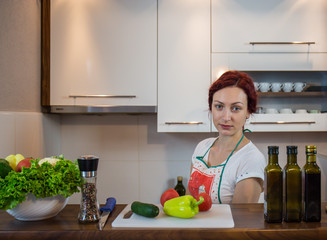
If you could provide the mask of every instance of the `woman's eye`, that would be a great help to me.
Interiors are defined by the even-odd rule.
[[[232,111],[234,112],[239,111],[242,109],[240,107],[234,106],[236,107],[232,107]]]
[[[214,106],[216,107],[215,108],[219,110],[223,108],[223,105],[218,104]]]

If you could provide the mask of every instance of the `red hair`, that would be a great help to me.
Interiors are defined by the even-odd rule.
[[[256,90],[255,89],[252,78],[247,74],[243,72],[235,71],[228,71],[223,74],[214,82],[212,84],[209,89],[209,95],[208,100],[210,112],[212,109],[212,105],[213,97],[214,93],[215,93],[220,90],[227,87],[237,87],[243,90],[247,96],[248,108],[248,112],[251,114],[255,112],[256,112],[257,98]]]

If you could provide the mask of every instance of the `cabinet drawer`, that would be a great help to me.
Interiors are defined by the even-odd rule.
[[[218,75],[220,71],[221,72],[228,70],[255,71],[327,71],[327,53],[277,53],[273,54],[265,53],[223,53],[219,54],[212,54],[212,66],[213,76],[214,80]]]
[[[327,131],[327,114],[253,114],[248,120],[245,127],[249,129],[253,132],[313,132],[311,131],[318,132],[322,132]]]

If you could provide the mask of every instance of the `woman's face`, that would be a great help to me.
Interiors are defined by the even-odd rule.
[[[213,95],[212,110],[213,122],[220,135],[232,136],[242,130],[246,120],[250,115],[248,111],[247,102],[247,96],[244,91],[240,88],[236,87],[227,87],[218,91]]]

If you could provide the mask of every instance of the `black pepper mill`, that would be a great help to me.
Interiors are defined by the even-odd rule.
[[[81,175],[83,182],[81,189],[81,195],[82,193],[81,199],[80,210],[78,215],[78,219],[80,223],[91,223],[98,222],[100,218],[99,207],[96,194],[97,194],[96,184],[97,176],[98,157],[91,155],[85,155],[78,158],[78,163]]]

